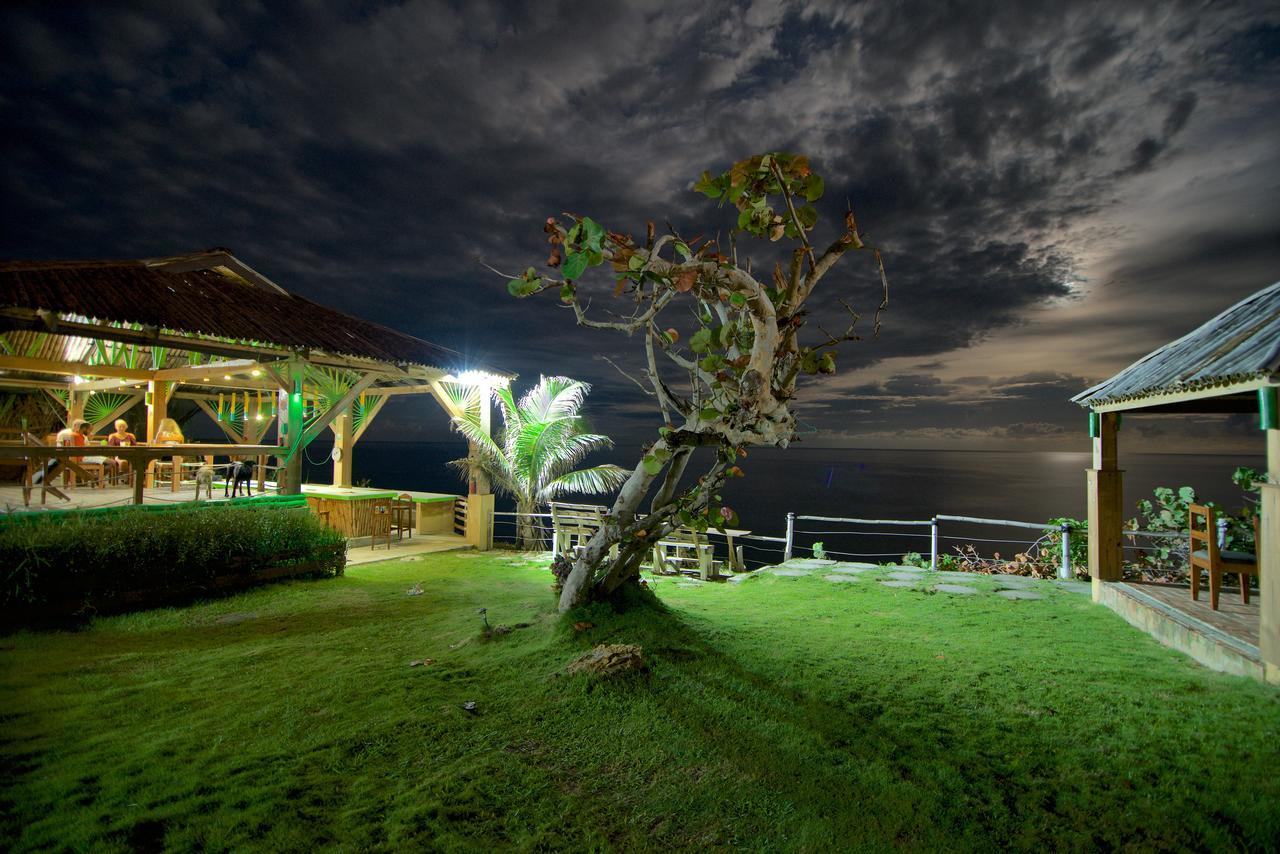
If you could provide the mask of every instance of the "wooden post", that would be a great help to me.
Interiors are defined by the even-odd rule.
[[[1280,429],[1266,429],[1268,479],[1261,487],[1260,541],[1258,548],[1260,583],[1260,650],[1266,681],[1280,685]]]
[[[285,486],[277,488],[280,494],[301,494],[301,488],[303,451],[302,436],[305,427],[302,386],[305,376],[305,363],[300,359],[291,359],[286,370],[287,381],[279,409],[280,443],[286,450],[283,455],[284,468],[277,471],[277,478],[283,477]]]
[[[168,385],[166,381],[149,380],[147,388],[147,396],[151,402],[146,406],[147,414],[147,444],[154,445],[160,423],[167,417]],[[144,461],[145,472],[135,472],[135,478],[145,478],[145,486],[150,489],[154,484],[154,461]]]
[[[478,493],[467,496],[467,509],[465,539],[478,550],[484,551],[492,548],[492,541],[495,495]]]
[[[355,438],[353,406],[349,406],[335,418],[333,425],[334,437],[334,448],[339,451],[339,457],[333,462],[333,483],[334,487],[349,488],[352,484],[352,460]]]
[[[66,424],[69,428],[76,420],[84,418],[84,410],[87,397],[87,393],[76,391],[73,385],[68,392],[68,402]]]
[[[1089,537],[1088,542],[1088,559],[1094,601],[1100,601],[1103,583],[1121,580],[1122,536],[1122,473],[1118,468],[1118,414],[1111,412],[1097,414],[1097,429],[1093,439],[1093,467],[1087,472]]]
[[[486,384],[481,384],[476,387],[479,395],[479,409],[480,423],[485,435],[492,436],[491,415],[491,401],[492,393],[490,387]],[[475,493],[481,495],[491,494],[491,484],[488,474],[478,467],[472,466],[469,478],[475,485]],[[476,452],[476,447],[474,443],[469,443],[469,452],[474,456]]]

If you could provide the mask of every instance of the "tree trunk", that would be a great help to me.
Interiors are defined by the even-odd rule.
[[[517,541],[522,550],[542,550],[542,539],[533,516],[537,508],[535,502],[520,500],[517,504]]]
[[[638,576],[640,567],[656,542],[680,525],[675,516],[675,491],[672,478],[679,479],[688,460],[687,446],[676,449],[669,463],[668,476],[658,494],[666,499],[660,506],[656,500],[648,516],[640,521],[634,521],[640,504],[661,471],[651,475],[646,472],[643,463],[638,465],[620,491],[605,524],[589,541],[575,562],[561,592],[559,611],[563,613],[592,599],[607,596],[627,581]],[[709,499],[723,485],[725,464],[718,460],[697,487],[698,495],[688,508],[696,513],[706,507]],[[600,568],[610,561],[609,553],[616,544],[618,551],[603,574],[599,575]],[[666,449],[665,443],[661,440],[653,449]]]

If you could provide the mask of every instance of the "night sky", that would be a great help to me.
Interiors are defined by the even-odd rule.
[[[423,337],[521,375],[518,389],[541,373],[570,375],[596,384],[587,408],[596,426],[629,446],[651,437],[659,421],[648,399],[598,356],[639,366],[639,342],[577,328],[553,295],[517,302],[478,259],[513,273],[546,258],[543,219],[566,210],[589,215],[616,230],[642,235],[647,217],[691,233],[730,228],[733,215],[689,190],[698,173],[768,149],[806,152],[827,181],[815,243],[827,245],[850,198],[865,232],[882,247],[894,292],[880,338],[846,346],[838,374],[802,386],[802,439],[811,445],[1086,449],[1085,417],[1067,398],[1280,277],[1280,16],[1275,3],[882,2],[878,3],[274,3],[173,1],[156,3],[8,3],[1,12],[0,258],[140,258],[224,246],[290,291]],[[1250,419],[1135,420],[1150,449],[1261,449]],[[849,258],[822,283],[813,321],[837,324],[839,296],[870,314],[880,298],[866,258]],[[430,400],[397,401],[378,422],[378,438],[445,438],[446,417]],[[771,265],[768,245],[741,243],[739,252]],[[613,281],[604,273],[598,307],[609,308]]]

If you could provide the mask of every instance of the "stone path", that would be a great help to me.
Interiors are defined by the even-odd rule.
[[[993,595],[1012,601],[1030,601],[1043,599],[1056,590],[1079,595],[1092,593],[1089,582],[1052,580],[1012,575],[991,575],[953,571],[936,571],[912,566],[884,565],[803,558],[732,577],[731,582],[738,583],[762,573],[789,578],[797,578],[815,575],[830,583],[850,583],[869,578],[886,587],[933,592],[954,596]]]
[[[932,587],[934,591],[959,595],[969,595],[976,594],[980,592],[977,588],[959,584],[945,584],[937,584]]]

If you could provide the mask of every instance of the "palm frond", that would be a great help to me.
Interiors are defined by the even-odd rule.
[[[599,493],[610,492],[619,488],[630,476],[631,472],[613,464],[605,464],[599,466],[568,472],[548,482],[539,493],[539,500],[548,501],[562,494],[569,493]]]

